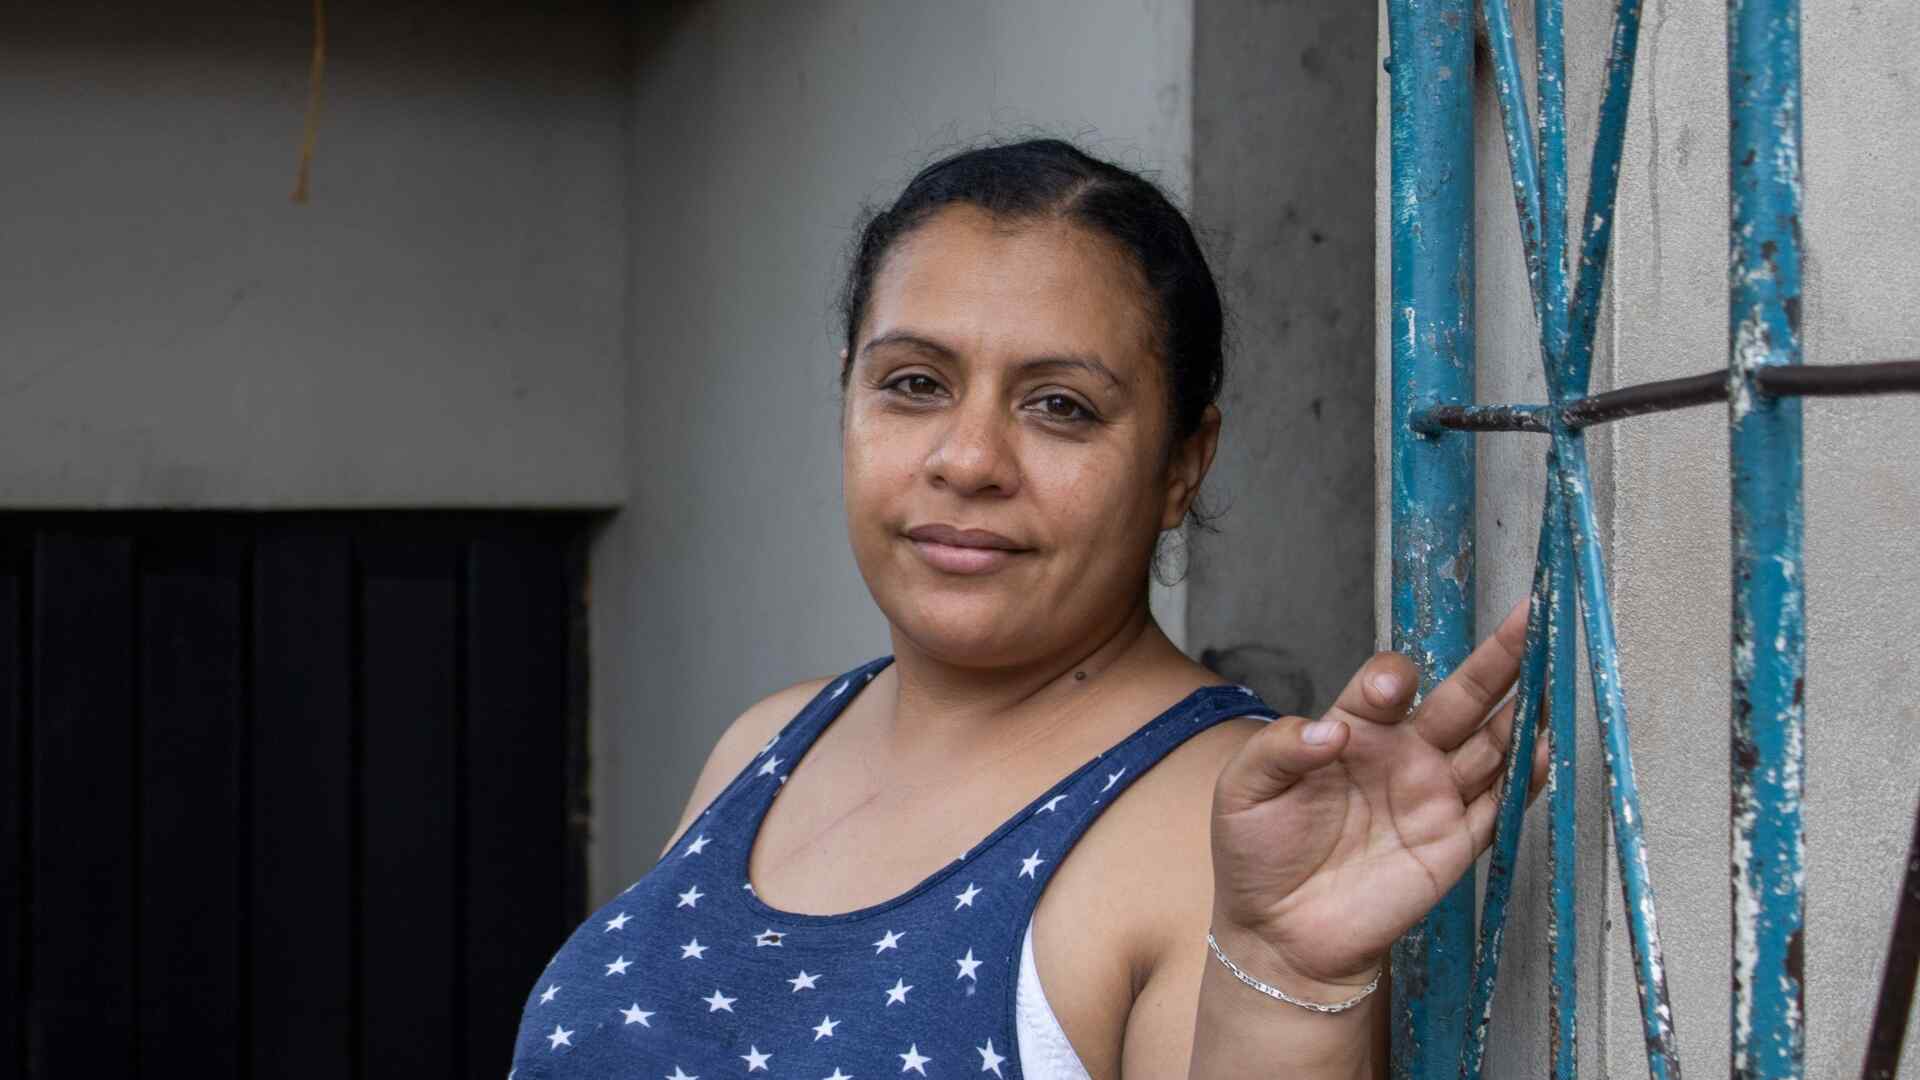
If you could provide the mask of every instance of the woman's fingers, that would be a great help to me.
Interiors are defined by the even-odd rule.
[[[1465,814],[1476,857],[1485,852],[1493,839],[1501,799],[1498,786],[1492,786],[1467,802]],[[1528,800],[1530,804],[1544,787],[1549,761],[1545,739],[1537,743],[1530,778]]]
[[[1432,744],[1444,751],[1457,748],[1480,728],[1482,720],[1514,684],[1524,655],[1529,599],[1513,607],[1492,636],[1481,642],[1458,668],[1426,696],[1414,717],[1416,729]]]
[[[1373,656],[1357,670],[1334,703],[1328,715],[1342,714],[1347,718],[1384,724],[1394,724],[1404,718],[1407,705],[1418,682],[1418,671],[1412,661],[1398,653],[1382,652]]]
[[[1510,698],[1481,728],[1446,755],[1458,791],[1463,801],[1470,802],[1495,784],[1504,773],[1514,734],[1513,727],[1518,698]],[[1540,711],[1536,715],[1534,749],[1534,791],[1543,779],[1547,761],[1545,700],[1543,692]]]
[[[1509,746],[1511,742],[1515,702],[1510,700],[1471,736],[1446,754],[1455,785],[1463,801],[1469,802],[1492,785],[1504,769]]]
[[[1352,734],[1347,724],[1334,716],[1316,721],[1291,715],[1274,721],[1247,740],[1225,767],[1216,785],[1216,811],[1228,814],[1280,796],[1313,771],[1336,760]]]

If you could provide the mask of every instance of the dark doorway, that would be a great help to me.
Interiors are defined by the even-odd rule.
[[[584,911],[584,551],[593,518],[575,514],[50,514],[0,513],[0,949],[0,1073],[40,1080],[116,1077],[496,1077],[504,1073],[526,989]]]

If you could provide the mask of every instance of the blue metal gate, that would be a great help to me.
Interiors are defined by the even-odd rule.
[[[1637,415],[1723,400],[1728,404],[1732,502],[1731,876],[1733,909],[1730,1072],[1738,1078],[1804,1075],[1802,794],[1805,646],[1803,619],[1800,396],[1920,392],[1920,361],[1802,367],[1800,332],[1800,16],[1798,0],[1728,0],[1731,231],[1729,356],[1725,370],[1588,394],[1597,312],[1608,256],[1640,19],[1640,0],[1617,0],[1576,265],[1568,266],[1566,121],[1561,0],[1536,0],[1537,132],[1531,119],[1506,0],[1482,0],[1477,12],[1489,46],[1549,400],[1543,404],[1473,405],[1473,72],[1476,11],[1470,0],[1389,0],[1391,101],[1392,647],[1414,658],[1430,688],[1465,658],[1473,641],[1473,431],[1526,431],[1548,436],[1546,485],[1510,761],[1477,931],[1470,877],[1394,948],[1393,1060],[1396,1078],[1479,1077],[1527,792],[1517,763],[1531,762],[1541,689],[1549,691],[1550,1041],[1555,1078],[1575,1076],[1575,627],[1584,632],[1651,1077],[1680,1076],[1617,659],[1612,613],[1590,490],[1584,428]],[[1920,823],[1918,819],[1862,1076],[1891,1077],[1897,1065],[1920,952]]]

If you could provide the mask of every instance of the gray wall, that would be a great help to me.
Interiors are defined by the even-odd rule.
[[[334,4],[311,204],[290,203],[307,93],[311,7],[229,2],[190,7],[122,3],[10,5],[0,20],[0,136],[10,148],[0,179],[8,257],[0,269],[0,504],[22,507],[608,506],[624,496],[627,93],[626,19],[607,4]]]
[[[627,393],[628,510],[603,539],[595,582],[595,895],[605,895],[647,870],[664,844],[714,738],[738,712],[767,693],[801,679],[844,670],[889,650],[885,629],[847,553],[839,490],[837,350],[830,309],[852,224],[863,201],[887,198],[931,155],[985,135],[1041,131],[1073,137],[1094,151],[1154,172],[1183,199],[1188,189],[1192,24],[1187,0],[874,4],[725,1],[664,6],[642,21],[636,54],[632,208],[633,366]]]
[[[1222,443],[1206,496],[1221,510],[1216,533],[1195,534],[1187,620],[1190,647],[1221,674],[1256,688],[1277,710],[1306,713],[1325,708],[1372,649],[1373,449],[1368,439],[1373,411],[1372,147],[1363,134],[1374,120],[1375,15],[1347,0],[1277,5],[1246,0],[1199,0],[1195,5],[1194,86],[1194,212],[1209,244],[1232,320]]]
[[[1920,564],[1913,559],[1912,523],[1920,518],[1920,415],[1911,398],[1807,403],[1805,507],[1808,598],[1807,979],[1809,1076],[1847,1076],[1859,1068],[1916,796],[1920,679],[1911,644],[1920,637]],[[1621,660],[1681,1054],[1690,1075],[1726,1075],[1728,978],[1727,815],[1728,550],[1725,409],[1704,408],[1619,423],[1591,443],[1622,647]],[[1805,16],[1806,361],[1816,364],[1920,355],[1920,314],[1909,301],[1920,287],[1920,221],[1911,212],[1920,138],[1907,118],[1920,108],[1920,86],[1908,53],[1920,34],[1920,11],[1892,0],[1807,5]],[[1723,8],[1659,2],[1648,5],[1616,218],[1615,251],[1594,379],[1599,390],[1705,370],[1726,363],[1727,162]],[[1646,1068],[1616,873],[1612,867],[1589,710],[1582,726],[1582,1069],[1591,1075],[1642,1076]],[[1539,400],[1543,397],[1497,117],[1484,70],[1478,76],[1479,399]],[[1480,437],[1480,622],[1489,626],[1525,589],[1540,506],[1540,442],[1531,436]],[[1488,1069],[1493,1076],[1542,1076],[1545,1059],[1543,821],[1535,819],[1524,847]],[[1609,19],[1599,5],[1569,5],[1568,79],[1575,207],[1580,205]],[[1378,172],[1385,191],[1384,114]],[[1376,221],[1385,255],[1384,201]]]

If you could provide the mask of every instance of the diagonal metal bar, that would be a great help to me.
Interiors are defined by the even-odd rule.
[[[1583,395],[1588,381],[1600,293],[1608,260],[1621,157],[1636,57],[1641,5],[1639,0],[1619,0],[1605,72],[1605,85],[1593,150],[1578,279],[1572,303],[1568,348],[1560,369],[1561,379],[1549,378],[1550,390],[1557,385],[1567,398]],[[1552,399],[1558,405],[1565,399],[1558,395]]]
[[[1549,577],[1556,547],[1565,539],[1549,527],[1540,531],[1532,586],[1524,654],[1516,694],[1507,759],[1483,899],[1479,937],[1467,1011],[1469,1027],[1462,1049],[1460,1073],[1463,1080],[1478,1080],[1482,1069],[1514,869],[1527,803],[1534,743],[1547,657],[1546,619],[1551,602]],[[1545,501],[1549,514],[1556,508],[1553,477],[1548,477]]]
[[[1570,546],[1564,543],[1556,545],[1550,575],[1551,606],[1548,624],[1550,706],[1548,796],[1550,817],[1549,860],[1552,891],[1547,934],[1552,959],[1549,989],[1549,1034],[1553,1080],[1574,1080],[1577,1072],[1577,882],[1576,685],[1577,675],[1576,606]]]
[[[1620,161],[1637,48],[1640,0],[1618,0],[1590,180],[1578,285],[1567,316],[1565,349],[1547,321],[1542,322],[1543,367],[1552,404],[1553,475],[1562,489],[1560,505],[1576,568],[1610,796],[1610,804],[1635,964],[1650,1071],[1656,1080],[1679,1077],[1679,1069],[1647,864],[1644,834],[1627,735],[1624,694],[1620,685],[1612,615],[1590,499],[1584,439],[1558,417],[1559,406],[1586,393],[1599,293],[1608,260]],[[1524,168],[1511,137],[1509,159],[1517,180]],[[1547,64],[1560,60],[1557,42],[1543,44]],[[1511,117],[1520,103],[1502,96],[1503,111]],[[1564,98],[1556,97],[1561,117],[1559,136],[1564,137]],[[1524,216],[1527,200],[1518,198],[1516,206]],[[1558,28],[1558,18],[1549,18],[1550,30]],[[1556,71],[1553,91],[1562,89]],[[1543,515],[1543,533],[1552,528]]]
[[[1537,323],[1544,327],[1547,320],[1542,275],[1541,187],[1535,169],[1535,151],[1511,19],[1506,0],[1481,0],[1480,13],[1493,63],[1493,81],[1500,108],[1524,260]]]
[[[1610,802],[1651,1075],[1657,1080],[1677,1079],[1679,1071],[1637,793],[1627,736],[1624,694],[1620,686],[1612,615],[1590,499],[1584,440],[1559,414],[1566,401],[1584,396],[1589,375],[1599,294],[1608,260],[1620,160],[1637,46],[1640,0],[1618,0],[1593,161],[1578,286],[1570,305],[1551,305],[1537,292],[1543,367],[1553,408],[1547,415],[1553,437],[1552,476],[1561,488],[1560,510],[1576,568],[1610,796]],[[1543,85],[1551,82],[1552,108],[1543,100],[1542,154],[1550,158],[1564,154],[1563,66],[1557,2],[1540,0],[1550,37],[1539,45]],[[1524,104],[1518,93],[1500,93],[1522,235],[1529,233],[1525,178],[1534,163],[1523,148]],[[1564,207],[1564,156],[1557,175],[1545,178]],[[1536,248],[1529,256],[1530,282],[1545,253]],[[1495,42],[1492,51],[1497,67],[1511,51]],[[1542,514],[1543,544],[1553,529],[1553,521]],[[1501,20],[1490,13],[1490,28]]]
[[[1920,972],[1920,810],[1917,810],[1889,948],[1861,1075],[1862,1080],[1893,1080],[1897,1073],[1914,991],[1916,974]]]
[[[1592,683],[1609,792],[1609,802],[1622,885],[1625,914],[1632,944],[1644,1037],[1652,1080],[1679,1080],[1680,1070],[1646,851],[1646,842],[1626,723],[1624,692],[1619,676],[1614,622],[1589,492],[1590,482],[1583,436],[1563,428],[1553,434],[1567,526],[1572,539]]]
[[[1727,9],[1728,86],[1730,123],[1729,456],[1732,473],[1731,907],[1733,924],[1730,1071],[1735,1078],[1790,1078],[1804,1075],[1803,943],[1805,839],[1802,819],[1805,675],[1801,405],[1797,398],[1768,396],[1755,378],[1763,370],[1800,364],[1800,53],[1798,0],[1732,0]]]
[[[1540,106],[1539,171],[1541,190],[1541,252],[1542,302],[1541,337],[1543,358],[1553,370],[1564,370],[1570,317],[1567,287],[1566,234],[1567,171],[1564,72],[1564,38],[1561,0],[1536,0],[1536,85]],[[1563,390],[1570,378],[1563,373]]]

